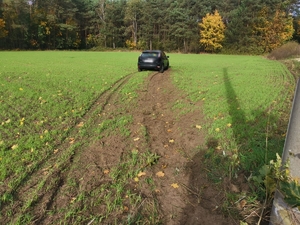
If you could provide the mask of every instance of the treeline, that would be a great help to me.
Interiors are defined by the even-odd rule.
[[[208,14],[213,15],[217,11],[221,17],[225,28],[220,50],[244,53],[261,53],[268,52],[289,39],[300,40],[300,19],[298,15],[299,0],[176,0],[48,0],[0,0],[0,49],[89,49],[95,47],[102,48],[163,49],[167,51],[196,52],[204,51],[206,47],[200,44],[201,31],[199,25]],[[206,21],[206,26],[210,27],[210,23]]]

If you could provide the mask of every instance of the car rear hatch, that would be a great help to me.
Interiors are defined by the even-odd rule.
[[[139,58],[139,61],[143,63],[156,64],[160,61],[160,53],[156,52],[143,52]]]

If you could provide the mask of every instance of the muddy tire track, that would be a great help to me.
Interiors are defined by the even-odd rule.
[[[151,193],[158,203],[160,215],[163,224],[170,225],[193,224],[236,224],[235,221],[224,217],[220,211],[216,209],[216,205],[221,204],[221,196],[218,191],[208,180],[206,176],[203,153],[206,148],[203,130],[198,129],[196,125],[203,123],[204,119],[202,112],[202,102],[191,103],[186,95],[184,94],[173,85],[171,69],[161,74],[154,74],[146,79],[147,88],[140,92],[140,97],[138,103],[137,111],[133,113],[135,120],[136,128],[131,128],[138,130],[138,126],[143,125],[146,129],[147,133],[146,146],[152,152],[158,154],[160,158],[157,164],[151,167],[150,171],[155,182],[156,190]],[[186,107],[177,109],[175,104],[179,102]],[[157,172],[163,172],[164,176],[157,176]],[[145,146],[141,143],[136,147]],[[183,109],[187,112],[182,114]]]
[[[154,165],[145,165],[144,169],[148,178],[154,179],[155,189],[149,188],[145,182],[138,187],[133,183],[129,188],[142,197],[141,204],[130,212],[125,213],[119,212],[106,219],[102,224],[116,224],[116,220],[124,225],[129,217],[136,214],[147,216],[147,207],[157,207],[157,221],[167,225],[196,224],[236,224],[224,217],[221,212],[214,209],[222,196],[218,197],[219,192],[209,183],[204,172],[202,152],[206,148],[203,132],[195,125],[203,123],[202,106],[201,102],[191,104],[187,96],[179,91],[173,84],[171,68],[163,73],[152,72],[145,80],[143,88],[138,91],[138,97],[135,102],[125,107],[118,93],[136,73],[130,74],[120,79],[93,102],[90,108],[71,130],[64,142],[55,148],[56,152],[46,158],[38,165],[38,169],[28,176],[15,192],[15,202],[13,206],[5,205],[2,210],[13,208],[15,217],[28,213],[34,217],[32,224],[52,224],[65,223],[72,224],[74,218],[78,224],[78,217],[84,218],[83,224],[93,223],[95,217],[105,210],[105,205],[91,203],[102,198],[102,191],[98,196],[93,195],[94,190],[113,184],[113,180],[104,173],[119,164],[124,155],[134,149],[141,153],[149,151],[161,156]],[[133,122],[129,125],[130,133],[129,137],[125,137],[116,132],[108,135],[95,134],[95,129],[102,121],[116,118],[124,115],[129,115],[133,117]],[[86,201],[75,201],[80,197],[90,199]],[[177,103],[183,104],[184,108],[175,108]],[[3,220],[3,224],[17,222]],[[165,176],[157,176],[157,172],[162,172]],[[81,129],[82,125],[93,129]],[[175,184],[179,187],[171,186]],[[184,109],[185,113],[181,113]]]
[[[14,197],[14,206],[1,204],[1,212],[9,211],[12,207],[16,219],[19,214],[25,214],[28,210],[28,205],[34,207],[34,210],[30,209],[35,215],[34,224],[48,224],[44,222],[48,211],[54,207],[55,201],[62,192],[64,192],[62,199],[66,202],[64,204],[60,203],[60,207],[63,205],[67,206],[76,194],[76,190],[64,190],[66,182],[71,179],[73,174],[70,174],[75,160],[83,153],[79,151],[87,144],[81,145],[77,145],[77,143],[89,143],[89,134],[81,135],[80,130],[81,124],[85,124],[89,120],[96,122],[99,118],[96,115],[105,112],[107,106],[114,102],[118,97],[118,91],[122,89],[122,88],[135,73],[131,73],[118,80],[110,87],[106,90],[92,103],[90,107],[81,119],[77,121],[75,126],[70,129],[68,136],[64,141],[57,146],[54,147],[54,153],[47,156],[34,167],[38,169],[32,170],[29,174],[20,181],[18,187],[10,192]],[[8,187],[3,187],[2,190],[7,192]],[[11,222],[4,219],[4,224]],[[66,195],[64,194],[70,192]]]
[[[157,188],[155,195],[159,204],[162,219],[164,224],[179,224],[179,218],[186,205],[186,196],[185,189],[181,188],[173,188],[172,184],[186,183],[188,185],[189,180],[185,173],[185,165],[191,161],[193,151],[204,142],[203,136],[195,127],[197,121],[202,117],[191,117],[187,115],[180,117],[176,117],[175,110],[171,109],[178,99],[186,101],[184,97],[177,88],[173,86],[170,73],[170,69],[162,74],[154,74],[147,79],[147,90],[142,91],[139,103],[139,109],[144,109],[139,113],[133,113],[140,116],[136,117],[136,124],[143,124],[146,128],[148,136],[147,145],[152,152],[157,153],[160,157],[158,164],[152,168],[152,175],[155,179],[155,183]],[[155,175],[159,172],[163,172],[165,177],[159,177]]]

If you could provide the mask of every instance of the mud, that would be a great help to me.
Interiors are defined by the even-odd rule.
[[[146,79],[143,87],[138,92],[137,102],[125,112],[118,110],[121,103],[117,93],[129,79],[137,74],[131,74],[121,79],[95,101],[84,117],[80,119],[70,132],[69,137],[57,145],[54,153],[45,157],[43,161],[31,167],[36,167],[29,176],[22,179],[16,193],[13,205],[1,205],[1,212],[5,213],[10,210],[12,214],[29,213],[35,218],[28,224],[55,224],[59,221],[63,221],[65,214],[64,209],[68,208],[70,204],[77,204],[74,208],[85,208],[84,212],[76,211],[74,217],[78,216],[87,217],[104,209],[100,206],[89,207],[82,205],[82,201],[74,201],[81,194],[91,202],[102,196],[92,196],[93,191],[105,183],[112,183],[113,181],[110,177],[105,175],[105,170],[109,170],[119,162],[128,147],[132,146],[140,151],[148,150],[158,155],[159,159],[156,164],[147,169],[152,175],[156,189],[153,191],[146,188],[140,190],[144,198],[153,198],[157,204],[159,215],[159,220],[164,224],[169,225],[192,224],[207,225],[240,224],[235,219],[224,216],[221,210],[224,194],[221,189],[208,180],[204,162],[204,153],[208,147],[204,138],[206,133],[198,126],[204,123],[204,119],[201,102],[194,104],[179,90],[172,83],[172,72],[170,68],[163,73],[152,72]],[[80,126],[92,118],[97,125],[104,119],[111,119],[118,115],[126,113],[132,115],[133,121],[130,127],[131,134],[129,138],[114,134],[103,136],[93,133],[92,129],[81,135]],[[18,222],[2,216],[2,224]],[[180,102],[185,108],[174,108],[175,102]],[[106,220],[103,224],[115,224],[113,218]],[[140,137],[141,126],[143,126],[146,137]],[[95,224],[92,218],[82,224]],[[40,188],[38,184],[42,179],[45,185]],[[30,212],[23,206],[30,203]],[[165,176],[157,176],[157,172],[162,172]],[[99,138],[95,141],[94,135],[99,135]],[[8,187],[2,186],[2,192]],[[67,224],[73,224],[71,220]]]

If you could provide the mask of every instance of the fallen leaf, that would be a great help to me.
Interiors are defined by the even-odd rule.
[[[81,122],[76,126],[79,127],[83,127],[85,125],[83,124],[85,123]]]
[[[217,146],[215,149],[217,150],[221,150],[223,148],[221,146]]]
[[[53,152],[55,155],[58,151],[58,149],[55,149]]]
[[[242,209],[246,206],[247,202],[246,200],[242,200],[240,203],[240,208]]]
[[[161,171],[160,171],[156,173],[156,176],[159,177],[164,177],[165,174]]]
[[[70,204],[71,203],[75,203],[73,202],[77,199],[75,197],[71,198]]]
[[[139,182],[139,178],[137,177],[135,177],[134,180],[135,182]]]
[[[200,125],[196,125],[197,130],[198,129],[201,129],[203,127]]]
[[[168,143],[172,143],[176,142],[172,139],[168,141],[170,142]]]
[[[176,183],[174,183],[170,185],[174,188],[179,188],[179,185]]]
[[[124,212],[128,212],[129,210],[130,209],[126,206],[124,206],[123,210]]]
[[[139,138],[135,138],[134,140],[135,142],[141,139]]]
[[[139,172],[139,174],[137,176],[139,177],[146,176],[146,173],[144,172]]]
[[[110,171],[107,169],[106,169],[102,172],[105,174],[109,174]]]
[[[229,123],[228,122],[227,127],[231,127],[232,125],[233,124]]]
[[[166,130],[169,132],[172,132],[172,130],[170,129]]]
[[[75,140],[74,138],[69,138],[69,143],[72,144],[76,141]]]
[[[16,144],[12,146],[11,149],[14,150],[18,148],[18,145]]]
[[[216,128],[215,131],[218,132],[220,131],[220,128]]]

